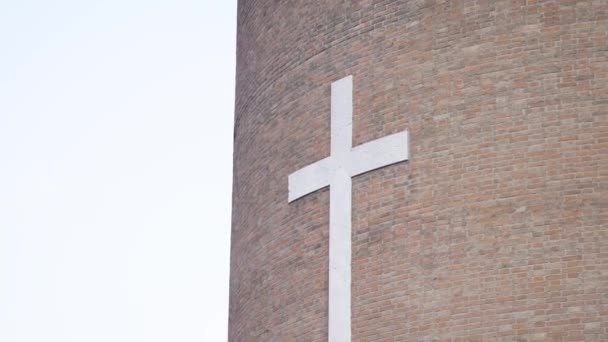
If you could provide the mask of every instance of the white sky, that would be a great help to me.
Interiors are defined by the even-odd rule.
[[[97,1],[67,0],[0,0],[0,342],[109,341],[226,341],[227,325],[236,8],[236,0],[113,0]]]

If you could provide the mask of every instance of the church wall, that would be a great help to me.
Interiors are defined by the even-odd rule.
[[[352,335],[354,341],[514,340],[591,341],[608,339],[608,5],[604,1],[464,0],[376,1],[239,1],[229,336],[229,341],[323,341],[327,340],[328,236],[329,190],[323,189],[288,204],[287,175],[330,154],[330,83],[353,74],[353,146],[408,129],[410,136],[410,160],[353,178],[352,221]]]

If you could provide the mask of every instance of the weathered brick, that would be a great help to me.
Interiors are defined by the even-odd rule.
[[[608,5],[605,0],[407,0],[303,1],[239,0],[229,339],[233,341],[323,341],[327,339],[328,226],[329,191],[321,190],[287,204],[287,177],[289,173],[329,155],[330,83],[350,74],[354,76],[353,145],[407,129],[411,137],[411,160],[353,178],[352,327],[354,341],[591,341],[608,340],[608,150]]]

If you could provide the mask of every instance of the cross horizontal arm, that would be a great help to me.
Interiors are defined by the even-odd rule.
[[[326,158],[318,161],[294,172],[288,176],[288,202],[291,202],[310,193],[320,189],[329,185],[331,174],[331,157]]]
[[[359,175],[388,165],[409,159],[408,132],[404,131],[394,134],[354,147],[352,150],[350,158],[350,175],[353,176]]]

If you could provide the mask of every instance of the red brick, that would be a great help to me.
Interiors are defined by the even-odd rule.
[[[330,83],[347,75],[354,75],[354,107],[353,140],[355,145],[407,129],[411,137],[411,160],[353,178],[353,248],[352,321],[353,341],[541,341],[608,340],[608,70],[608,6],[605,0],[576,1],[572,0],[410,0],[301,1],[239,0],[229,339],[233,341],[326,341],[327,335],[328,192],[324,189],[287,204],[287,175],[329,155]]]

